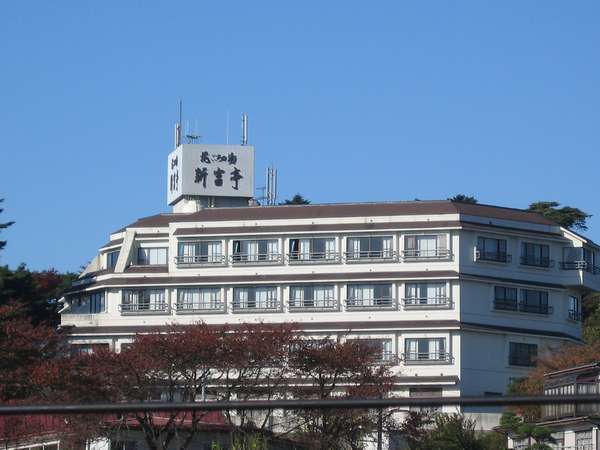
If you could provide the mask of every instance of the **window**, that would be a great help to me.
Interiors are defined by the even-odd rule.
[[[585,270],[595,274],[600,273],[600,268],[596,266],[596,255],[594,251],[590,249],[582,247],[565,247],[563,250],[563,260],[560,267],[564,270]]]
[[[405,341],[405,362],[432,361],[449,361],[449,356],[446,352],[446,345],[445,338],[407,338]]]
[[[115,250],[117,251],[112,251],[107,253],[106,255],[107,263],[107,268],[110,269],[114,268],[116,266],[119,254],[119,250]]]
[[[509,345],[509,364],[514,366],[531,367],[535,367],[535,362],[537,358],[537,350],[538,346],[535,344],[533,344],[510,342]]]
[[[498,310],[517,311],[518,309],[517,288],[508,287],[500,286],[494,286],[494,309]]]
[[[106,308],[105,301],[105,295],[104,291],[97,291],[87,294],[83,294],[77,297],[73,297],[69,299],[70,309],[69,307],[68,313],[77,314],[93,314],[105,312]]]
[[[267,310],[274,310],[279,308],[279,304],[277,296],[277,288],[273,286],[266,287],[246,287],[234,288],[234,293],[233,306],[234,310],[258,309]]]
[[[376,357],[378,362],[389,362],[394,359],[394,355],[392,349],[392,339],[356,339],[350,339],[350,340],[358,342],[363,346],[367,348]]]
[[[176,260],[180,264],[216,264],[223,263],[224,259],[221,241],[183,241],[178,243],[178,256]]]
[[[409,393],[409,398],[438,398],[443,396],[443,388],[410,388]],[[411,406],[409,411],[424,412],[441,412],[443,407],[439,406],[431,407]]]
[[[138,248],[138,254],[137,265],[167,265],[167,248]]]
[[[72,355],[79,355],[92,354],[97,351],[104,350],[106,351],[110,349],[109,343],[94,343],[92,344],[71,344],[70,349]]]
[[[335,300],[335,289],[333,285],[304,285],[302,286],[290,286],[290,292],[289,303],[290,309],[300,309],[304,308],[313,309],[332,309],[336,307]]]
[[[235,240],[233,243],[233,253],[232,258],[234,263],[271,262],[278,262],[280,259],[278,240]]]
[[[105,311],[105,296],[104,292],[95,292],[90,294],[89,299],[90,313],[94,314],[95,313],[100,313]]]
[[[548,304],[548,292],[528,289],[521,289],[521,302],[518,309],[523,312],[542,314],[551,314],[552,310]]]
[[[404,301],[404,306],[445,306],[449,305],[449,299],[446,293],[446,283],[407,283],[405,288],[406,294]]]
[[[388,259],[393,258],[394,254],[392,247],[392,237],[390,236],[381,237],[380,235],[375,237],[351,237],[347,239],[347,251],[346,256],[348,260],[357,259]]]
[[[206,310],[208,311],[223,310],[223,304],[221,298],[221,288],[206,287],[201,288],[186,288],[178,289],[177,310],[179,312],[192,311],[199,311]]]
[[[347,286],[348,293],[347,306],[349,308],[390,307],[394,307],[394,302],[392,298],[392,284],[351,284]]]
[[[509,262],[509,255],[507,255],[507,240],[503,239],[496,239],[492,238],[478,237],[477,246],[477,260],[501,262]]]
[[[337,254],[335,250],[335,238],[297,238],[289,240],[289,256],[290,262],[317,261],[329,261],[337,259]]]
[[[592,430],[587,430],[585,431],[575,431],[575,450],[591,450],[594,448],[593,445]]]
[[[167,310],[168,306],[166,302],[164,289],[124,289],[121,307],[121,312],[163,312]]]
[[[449,258],[450,254],[448,247],[448,239],[446,234],[442,234],[438,235],[421,235],[405,236],[405,242],[403,256],[408,259],[442,259]]]
[[[551,267],[551,261],[549,258],[549,246],[547,245],[524,242],[521,245],[521,264],[530,266],[547,267]]]
[[[573,296],[569,296],[568,301],[568,318],[575,321],[582,321],[581,307],[580,298]]]

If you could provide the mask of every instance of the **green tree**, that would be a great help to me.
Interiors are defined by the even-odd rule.
[[[463,194],[458,194],[454,196],[447,199],[453,202],[466,203],[474,204],[478,203],[478,201],[474,196],[470,196]]]
[[[281,205],[307,205],[311,203],[309,200],[304,198],[301,194],[297,193],[291,198],[293,199],[288,199],[284,200],[285,201],[279,204]]]
[[[555,201],[539,201],[529,205],[528,210],[534,212],[538,213],[564,227],[578,229],[584,231],[588,229],[586,221],[592,216],[578,208],[566,206],[559,208],[560,203]]]
[[[14,224],[14,221],[8,221],[10,222],[0,223],[0,231],[9,227]],[[4,249],[4,246],[5,248],[7,242],[4,240],[5,241],[0,240],[0,250]],[[0,213],[1,213],[5,210],[2,208],[0,208]],[[0,203],[1,203],[5,200],[4,199],[5,198],[0,199]]]
[[[465,417],[459,414],[440,414],[435,417],[434,425],[421,448],[423,450],[487,450],[483,442],[480,437],[481,435],[476,429],[476,421]]]
[[[500,427],[507,432],[512,437],[521,440],[526,439],[528,444],[527,450],[552,450],[549,444],[557,443],[552,436],[552,430],[546,427],[539,426],[534,423],[525,422],[522,417],[511,411],[503,413],[500,422]]]

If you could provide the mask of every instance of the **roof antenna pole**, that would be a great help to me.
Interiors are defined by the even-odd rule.
[[[182,101],[180,98],[179,103],[179,120],[175,127],[175,148],[179,147],[181,144],[181,138],[182,132],[181,134],[182,116]]]
[[[245,146],[246,145],[248,144],[248,116],[245,112],[242,115],[242,132],[241,145]]]

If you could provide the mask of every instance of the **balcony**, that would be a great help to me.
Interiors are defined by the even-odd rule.
[[[536,267],[549,268],[554,267],[555,262],[551,259],[543,257],[522,256],[520,259],[520,264],[526,266]]]
[[[437,364],[447,364],[452,363],[453,359],[451,354],[446,352],[436,352],[432,353],[405,353],[401,356],[403,360],[406,365],[414,365]]]
[[[215,255],[209,255],[187,256],[175,256],[175,262],[178,267],[182,267],[184,266],[191,267],[195,266],[199,267],[204,266],[212,266],[225,265],[226,259],[223,254],[219,254]]]
[[[402,300],[404,309],[448,309],[452,307],[452,303],[449,297],[443,296],[437,297],[425,297],[419,298],[415,297],[405,298]]]
[[[283,260],[282,254],[278,253],[258,253],[252,254],[234,253],[231,257],[231,261],[233,265],[274,265],[281,264]]]
[[[568,312],[568,319],[572,321],[579,322],[583,321],[582,320],[582,313],[581,311],[573,310],[570,309]]]
[[[200,314],[221,313],[225,312],[225,304],[220,301],[215,301],[211,302],[178,302],[176,305],[176,314]]]
[[[560,269],[565,270],[582,270],[591,273],[595,275],[600,274],[600,266],[596,266],[589,262],[584,260],[576,260],[574,261],[563,261],[559,263]]]
[[[287,257],[289,265],[312,264],[329,264],[338,263],[340,260],[340,254],[336,252],[310,252],[306,253],[294,252],[290,252]]]
[[[512,255],[508,254],[504,252],[489,252],[477,250],[475,256],[476,261],[496,262],[503,263],[508,263],[512,262]]]
[[[304,312],[335,311],[339,310],[339,305],[336,299],[324,299],[316,300],[310,299],[296,300],[290,299],[289,304],[289,312]]]
[[[396,310],[396,300],[392,298],[372,298],[370,299],[348,299],[345,301],[346,309],[350,311],[357,310]]]
[[[376,251],[353,251],[345,252],[345,258],[346,262],[350,263],[371,262],[393,262],[398,260],[397,252],[390,250],[378,250]]]
[[[403,250],[402,253],[403,260],[407,262],[422,261],[431,261],[452,260],[452,254],[450,250],[446,249],[420,250],[418,249],[414,249],[410,250]]]
[[[281,304],[278,299],[261,299],[259,300],[233,300],[233,313],[253,313],[257,311],[264,312],[281,312]]]
[[[542,304],[528,304],[523,302],[519,302],[518,311],[521,312],[532,313],[536,314],[549,315],[553,313],[553,307],[548,305]]]
[[[124,304],[119,304],[119,310],[122,315],[134,315],[157,314],[169,314],[169,305],[166,303],[126,303]]]

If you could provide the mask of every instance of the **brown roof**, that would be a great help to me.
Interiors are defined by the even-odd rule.
[[[278,219],[282,220],[316,218],[366,217],[373,216],[415,215],[448,214],[460,214],[478,216],[517,221],[546,225],[556,224],[539,214],[518,209],[480,204],[471,204],[446,201],[412,201],[406,202],[327,204],[266,206],[205,209],[194,213],[162,214],[141,218],[127,227],[167,227],[169,223],[182,222],[204,222],[238,220],[269,220]]]

